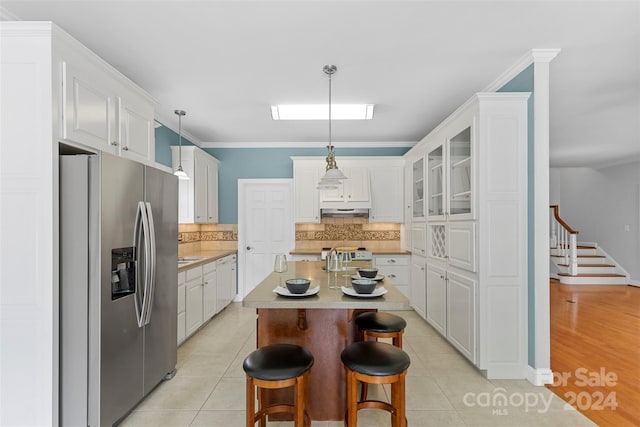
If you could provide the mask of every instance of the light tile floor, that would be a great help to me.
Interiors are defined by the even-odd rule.
[[[411,427],[480,426],[594,426],[592,422],[569,406],[545,387],[535,387],[524,380],[487,380],[434,330],[413,311],[396,312],[406,319],[408,324],[404,337],[404,348],[411,358],[406,387],[407,419]],[[173,379],[162,383],[123,420],[121,427],[152,426],[183,427],[210,426],[236,427],[244,425],[244,374],[241,361],[255,348],[255,310],[242,307],[240,303],[232,303],[178,349],[177,374]],[[390,425],[390,416],[384,411],[364,410],[359,412],[359,426],[373,427]],[[388,400],[389,389],[370,385],[370,396]],[[312,427],[343,427],[343,422],[313,422]],[[269,423],[270,427],[291,426],[293,423]]]

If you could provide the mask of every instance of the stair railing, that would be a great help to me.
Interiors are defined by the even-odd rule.
[[[564,257],[564,264],[568,264],[568,274],[574,276],[578,274],[577,245],[577,236],[579,232],[571,228],[559,215],[559,209],[558,205],[550,205],[550,244],[552,248],[556,248],[557,254]]]

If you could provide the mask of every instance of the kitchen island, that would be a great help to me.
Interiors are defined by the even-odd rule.
[[[282,274],[282,284],[288,278],[306,278],[311,280],[311,288],[319,285],[320,289],[316,295],[304,297],[286,297],[278,295],[273,291],[279,282],[279,274],[273,272],[243,299],[243,306],[257,309],[257,347],[278,343],[289,343],[304,346],[314,355],[315,361],[309,376],[307,395],[307,409],[312,420],[343,420],[346,407],[346,375],[339,356],[345,347],[359,338],[353,318],[362,312],[380,310],[409,310],[409,300],[386,279],[379,282],[388,292],[377,298],[362,298],[345,295],[339,287],[350,285],[352,271],[328,272],[323,270],[324,262],[289,262],[288,272]],[[263,394],[268,404],[270,400],[293,399],[289,390]]]

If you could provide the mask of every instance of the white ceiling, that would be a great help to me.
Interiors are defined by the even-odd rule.
[[[640,1],[454,1],[419,0],[409,1],[242,1],[148,1],[58,1],[2,0],[3,15],[25,20],[52,20],[158,99],[158,120],[177,130],[176,108],[187,111],[182,128],[199,143],[317,143],[327,141],[327,122],[271,121],[269,106],[276,103],[326,103],[329,85],[321,67],[333,63],[339,68],[333,79],[333,103],[375,103],[374,121],[333,122],[333,139],[337,148],[347,143],[416,142],[475,92],[479,92],[533,48],[562,48],[561,52],[551,63],[550,161],[553,166],[600,166],[640,159]]]

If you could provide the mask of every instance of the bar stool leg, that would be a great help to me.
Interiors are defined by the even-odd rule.
[[[255,410],[255,391],[252,377],[246,375],[246,427],[250,427],[255,426],[254,418]]]
[[[351,427],[357,427],[357,414],[358,410],[357,391],[357,386],[358,382],[355,377],[355,372],[347,368],[347,421],[346,426]]]
[[[296,411],[294,417],[294,427],[304,427],[305,423],[304,416],[304,409],[305,411],[304,402],[304,393],[306,382],[306,373],[297,379],[295,387],[294,404]]]

